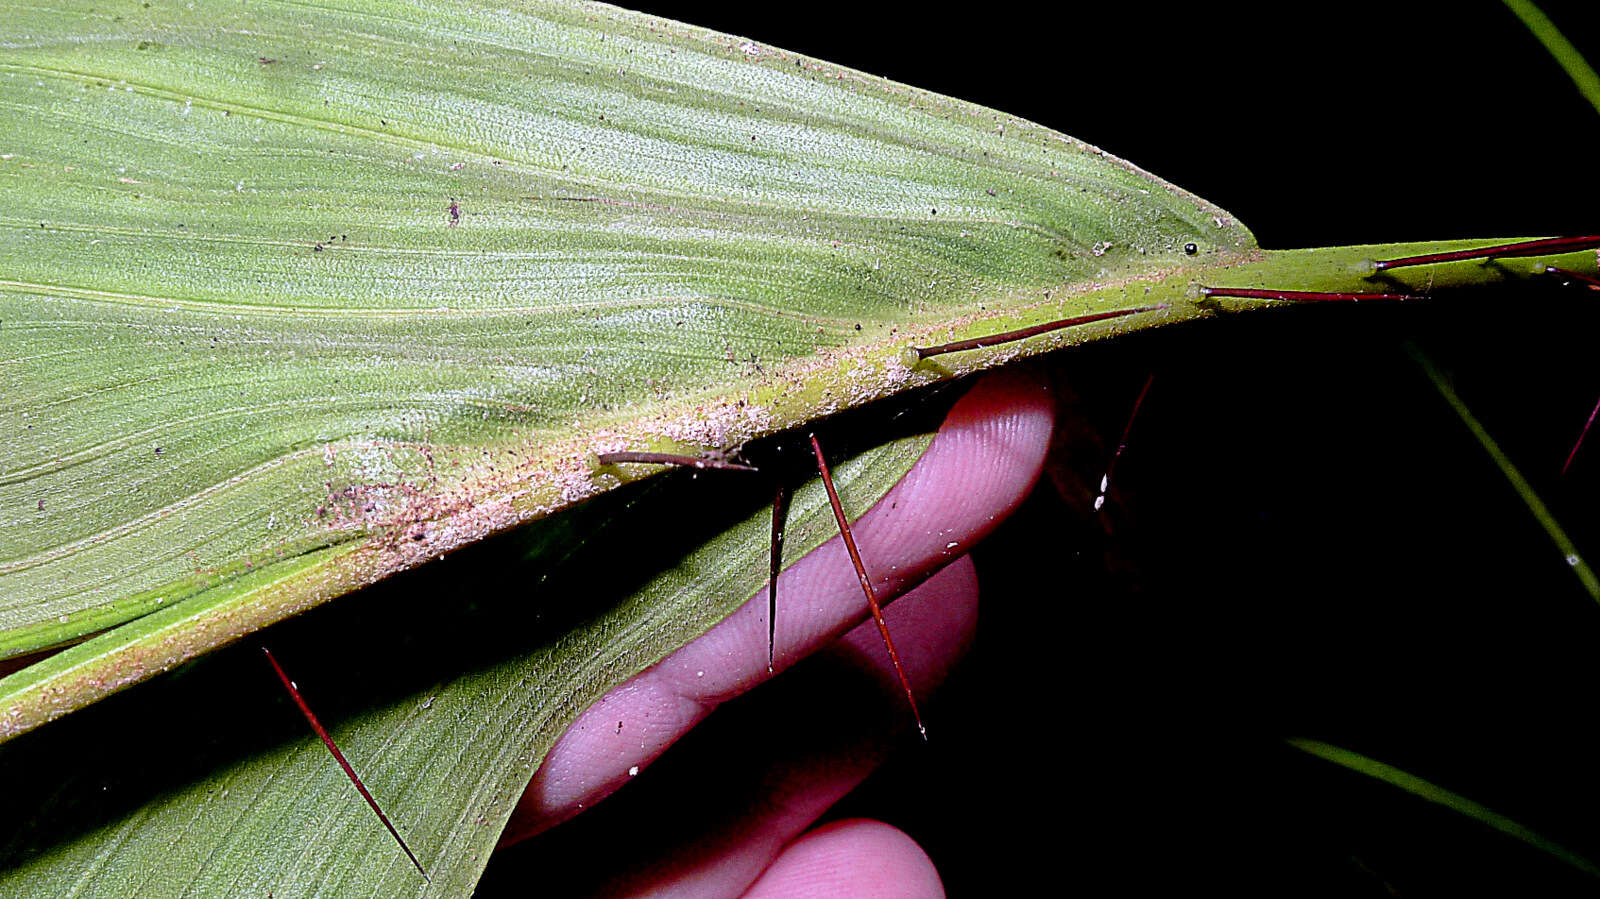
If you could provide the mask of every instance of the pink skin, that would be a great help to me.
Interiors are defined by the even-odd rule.
[[[824,899],[841,896],[869,896],[891,899],[942,895],[942,887],[930,860],[911,838],[891,826],[875,821],[857,819],[833,822],[806,833],[791,843],[744,895],[750,899]]]
[[[741,792],[721,781],[750,784],[721,822],[691,834],[673,831],[671,809],[639,813],[664,832],[630,840],[626,854],[613,845],[596,856],[612,860],[603,891],[610,895],[763,896],[841,895],[936,896],[943,892],[929,858],[905,834],[877,821],[840,821],[806,834],[813,821],[866,777],[896,745],[914,746],[909,713],[841,541],[836,537],[789,568],[780,579],[776,666],[779,672],[813,656],[792,678],[854,677],[849,695],[828,697],[829,710],[809,721],[804,685],[768,703],[796,706],[775,716],[755,703],[738,703],[711,723],[715,736],[694,741],[694,750],[724,758],[759,758],[761,768],[751,772],[719,767],[717,795]],[[907,476],[854,525],[854,533],[881,600],[906,595],[885,612],[918,698],[928,695],[969,646],[976,626],[977,579],[966,552],[1020,504],[1039,477],[1052,430],[1053,404],[1044,384],[1024,372],[987,375],[952,409],[932,446]],[[558,741],[521,799],[502,845],[547,831],[615,791],[720,706],[768,679],[764,590],[713,630],[611,692],[576,721]],[[939,738],[936,710],[929,731]],[[740,746],[729,751],[708,741]]]

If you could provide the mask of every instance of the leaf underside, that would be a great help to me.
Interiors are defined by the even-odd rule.
[[[536,4],[509,11],[466,4],[195,4],[177,9],[133,2],[12,8],[1,69],[0,131],[7,134],[0,222],[0,433],[18,436],[0,463],[0,656],[24,654],[187,603],[167,652],[132,656],[100,680],[125,683],[361,585],[618,485],[623,476],[589,468],[598,450],[724,448],[951,373],[903,362],[902,347],[981,314],[1048,304],[1042,319],[1115,305],[1119,297],[1067,298],[1089,289],[1250,256],[1254,241],[1226,213],[1095,149],[1031,123],[763,46],[605,7]],[[0,735],[38,723],[0,717]]]

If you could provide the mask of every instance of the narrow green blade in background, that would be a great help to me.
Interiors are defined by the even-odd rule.
[[[1477,802],[1406,771],[1343,747],[1308,738],[1290,738],[1285,742],[1297,749],[1353,771],[1384,782],[1424,800],[1450,809],[1557,859],[1588,875],[1600,878],[1600,868],[1587,858],[1545,837],[1513,819],[1496,812]]]

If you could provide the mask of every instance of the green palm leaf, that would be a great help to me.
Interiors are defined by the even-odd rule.
[[[0,470],[0,654],[17,655],[105,632],[0,682],[0,733],[14,734],[326,600],[531,520],[578,527],[557,513],[640,474],[593,471],[590,454],[615,447],[716,451],[927,383],[1083,339],[1266,303],[1199,304],[1196,284],[1368,290],[1360,262],[1401,248],[1264,253],[1228,214],[1090,146],[1017,119],[747,41],[601,7],[362,6],[342,10],[289,4],[30,8],[9,12],[0,129],[9,134],[0,229],[0,432],[22,436]],[[144,809],[72,843],[70,833],[9,835],[17,883],[140,887],[121,870],[156,852],[173,829],[227,799],[233,849],[178,865],[151,892],[269,882],[287,864],[258,848],[310,854],[277,895],[398,889],[409,868],[373,866],[365,809],[354,807],[303,844],[286,842],[325,806],[282,785],[296,778],[331,796],[344,790],[303,742],[264,749],[227,746],[210,780],[161,782]],[[433,811],[426,786],[493,760],[434,769],[391,807],[448,885],[469,886],[540,748],[589,697],[710,624],[714,609],[686,621],[680,582],[675,605],[640,587],[639,607],[681,626],[610,648],[614,662],[537,697],[537,726],[482,745],[522,767]],[[1167,307],[1034,342],[911,367],[904,348],[1099,310]],[[353,742],[384,742],[401,721],[419,735],[407,750],[427,757],[490,725],[481,685],[421,686],[486,717],[424,737],[418,701],[362,718]],[[1400,279],[1409,288],[1505,282],[1524,273],[1466,264]],[[59,751],[48,732],[20,741],[6,768]],[[496,688],[553,658],[522,655],[485,675]],[[560,660],[592,657],[596,644],[551,637]],[[761,573],[761,562],[711,543],[719,564]],[[902,451],[873,465],[880,488],[915,455]]]

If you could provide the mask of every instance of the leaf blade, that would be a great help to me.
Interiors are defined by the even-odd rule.
[[[1581,855],[1545,837],[1513,819],[1492,810],[1473,800],[1441,787],[1411,773],[1339,746],[1307,738],[1288,738],[1286,743],[1308,754],[1391,785],[1424,800],[1447,808],[1553,857],[1591,876],[1600,877],[1600,867]]]
[[[729,37],[616,10],[551,3],[512,14],[467,3],[352,5],[343,9],[271,4],[101,12],[86,4],[22,8],[0,72],[14,88],[0,114],[17,145],[4,162],[7,205],[0,213],[0,352],[9,385],[0,430],[24,436],[0,476],[0,656],[18,655],[85,636],[184,601],[207,605],[262,568],[314,554],[321,578],[289,578],[251,601],[272,605],[234,635],[617,485],[587,468],[588,455],[605,448],[720,449],[955,372],[902,366],[898,348],[909,335],[965,318],[973,307],[1035,305],[1047,293],[1174,268],[1195,231],[1220,258],[1251,247],[1249,233],[1218,209],[1075,140],[986,110]],[[191,654],[226,641],[192,639]]]

